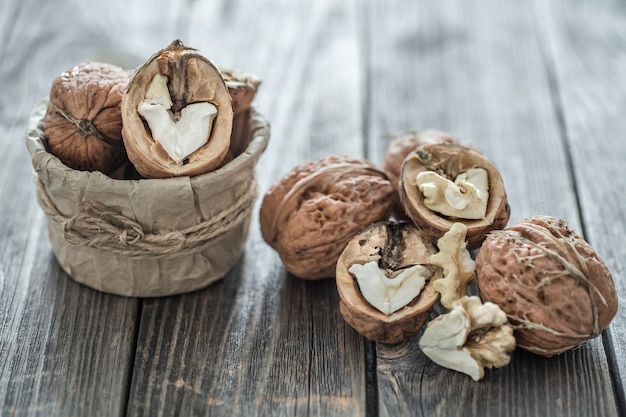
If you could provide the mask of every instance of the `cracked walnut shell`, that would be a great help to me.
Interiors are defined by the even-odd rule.
[[[518,346],[541,355],[552,356],[573,348],[590,339],[599,335],[616,313],[618,303],[611,273],[592,247],[580,236],[570,229],[564,221],[546,216],[534,216],[505,229],[491,232],[483,244],[476,258],[477,278],[481,298],[499,305],[507,315],[514,329]]]
[[[401,200],[405,210],[410,219],[428,235],[433,239],[439,239],[457,222],[463,222],[467,227],[467,234],[468,250],[479,248],[489,231],[505,227],[510,216],[510,211],[503,180],[496,166],[480,153],[468,147],[452,143],[425,144],[409,154],[403,162],[399,187]],[[485,212],[483,218],[473,219],[461,218],[443,215],[427,207],[424,194],[418,187],[418,174],[437,174],[444,178],[453,179],[461,177],[474,170],[483,171],[486,175],[488,186],[488,198],[486,202]]]
[[[260,226],[264,238],[279,254],[287,270],[297,277],[311,280],[334,277],[336,261],[347,243],[355,235],[373,223],[388,219],[390,213],[392,188],[387,176],[369,161],[352,157],[330,156],[298,166],[279,181],[265,194],[260,212]]]
[[[340,299],[340,311],[345,321],[359,333],[373,340],[386,343],[398,343],[417,333],[426,321],[430,310],[439,298],[439,294],[433,287],[433,282],[442,277],[442,268],[430,264],[430,257],[436,252],[436,248],[429,238],[409,222],[381,222],[371,226],[351,239],[337,261],[336,276],[336,283]],[[386,290],[395,287],[385,298],[400,297],[404,298],[402,307],[387,314],[370,303],[360,284],[362,278],[355,274],[354,265],[367,265],[373,262],[388,277],[384,286]],[[406,290],[402,284],[392,285],[403,271],[420,266],[427,271],[424,277],[426,281],[424,286],[405,297]]]
[[[54,79],[49,96],[49,102],[43,122],[43,128],[46,138],[45,143],[47,150],[70,168],[85,171],[98,171],[109,174],[126,161],[126,156],[121,133],[122,129],[121,106],[122,97],[128,81],[128,74],[120,68],[109,64],[88,62],[74,66]]]
[[[167,178],[177,176],[193,176],[208,172],[219,167],[228,154],[233,121],[233,112],[230,94],[219,71],[209,60],[197,53],[195,49],[187,47],[176,39],[167,47],[154,55],[134,72],[122,103],[123,137],[129,158],[139,173],[148,178]]]

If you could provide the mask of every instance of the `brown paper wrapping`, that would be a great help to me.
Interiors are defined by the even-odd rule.
[[[172,295],[200,289],[225,276],[241,256],[247,235],[257,190],[255,178],[255,166],[269,141],[269,125],[263,116],[251,108],[233,132],[233,143],[247,145],[241,154],[220,169],[198,176],[163,179],[113,179],[99,172],[78,171],[67,167],[45,149],[41,123],[46,107],[45,101],[34,110],[30,118],[27,145],[35,172],[38,202],[46,214],[51,245],[58,262],[72,279],[98,290],[125,296],[148,297]]]

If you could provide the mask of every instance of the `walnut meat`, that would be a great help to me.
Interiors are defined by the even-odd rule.
[[[510,361],[509,352],[513,351],[516,345],[516,341],[513,335],[513,330],[508,323],[506,315],[497,305],[489,302],[483,304],[477,296],[463,296],[453,302],[449,312],[441,315],[429,322],[419,342],[420,349],[432,360],[439,365],[468,374],[476,381],[484,378],[484,368],[501,367],[506,366]]]
[[[592,247],[562,221],[548,216],[535,216],[505,229],[491,232],[483,244],[476,258],[479,291],[482,299],[499,305],[505,312],[514,328],[518,346],[541,355],[552,356],[575,347],[599,334],[609,324],[617,309],[617,298],[611,273]]]
[[[331,156],[296,167],[269,190],[264,197],[260,213],[260,223],[263,237],[279,254],[287,270],[296,276],[305,279],[319,279],[333,277],[337,260],[348,241],[355,235],[373,223],[387,219],[390,213],[392,188],[388,178],[369,161],[356,158]]]
[[[419,331],[427,319],[428,313],[440,295],[433,289],[433,282],[442,277],[442,269],[430,263],[430,258],[436,251],[435,246],[419,229],[407,222],[381,222],[371,226],[351,239],[337,261],[336,274],[337,287],[340,298],[340,311],[346,322],[363,335],[374,340],[387,343],[398,343]],[[421,281],[415,286],[410,280]]]
[[[467,241],[469,250],[478,248],[489,231],[505,227],[511,214],[502,177],[494,164],[480,153],[462,145],[446,143],[422,145],[407,156],[403,163],[399,187],[401,200],[407,215],[433,239],[439,239],[457,222],[463,222],[467,227]],[[471,205],[483,205],[483,214],[477,217],[472,209],[472,216],[464,217],[457,215],[443,214],[429,206],[429,200],[435,201],[435,207],[440,207],[443,198],[454,204],[466,210],[475,207]],[[425,183],[419,181],[423,179]]]
[[[46,139],[45,143],[47,150],[57,157],[66,165],[74,169],[88,171],[100,171],[108,175],[127,160],[121,133],[122,129],[121,106],[122,97],[128,81],[128,74],[120,68],[109,64],[88,62],[73,67],[57,77],[53,82],[49,97],[49,104],[43,122],[43,127]]]
[[[123,137],[129,158],[139,173],[148,178],[166,178],[176,176],[194,176],[216,169],[223,161],[229,151],[233,120],[233,112],[230,94],[219,71],[210,61],[176,39],[169,46],[155,54],[133,73],[122,103]]]

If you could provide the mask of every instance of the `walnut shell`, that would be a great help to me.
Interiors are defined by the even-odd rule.
[[[570,229],[564,221],[545,216],[534,216],[503,230],[490,233],[477,255],[476,262],[479,290],[482,299],[498,304],[505,312],[514,328],[518,346],[541,355],[552,356],[577,346],[589,339],[599,335],[616,313],[618,303],[611,273],[590,245],[580,236]]]
[[[373,223],[388,219],[390,213],[392,188],[385,174],[368,161],[362,159],[337,156],[331,156],[298,166],[273,186],[264,197],[260,213],[260,224],[263,237],[279,254],[287,270],[296,276],[305,279],[319,279],[334,277],[337,259],[347,243],[353,236]]]
[[[235,157],[245,150],[247,144],[241,139],[245,139],[248,129],[247,124],[250,118],[249,114],[252,102],[254,99],[261,83],[261,79],[252,73],[241,70],[230,69],[223,67],[217,67],[224,80],[232,100],[233,114],[233,122],[230,147],[229,152]],[[224,165],[224,160],[221,165]]]
[[[383,164],[383,169],[388,176],[394,189],[394,214],[400,218],[406,218],[402,204],[400,200],[399,187],[401,168],[405,158],[418,147],[426,144],[441,143],[456,144],[459,142],[447,133],[435,130],[428,130],[418,134],[416,133],[406,133],[393,137],[385,156]]]
[[[223,78],[231,97],[233,112],[235,116],[239,115],[249,109],[256,95],[258,88],[261,83],[261,79],[254,74],[246,71],[226,68],[217,66],[218,70]]]
[[[443,275],[441,268],[430,264],[430,256],[436,252],[436,248],[426,235],[414,226],[406,222],[381,222],[371,226],[351,239],[337,261],[336,276],[337,287],[340,298],[340,312],[347,323],[361,334],[373,340],[386,343],[398,343],[417,333],[426,321],[430,310],[439,298],[439,293],[433,289],[432,283]],[[363,264],[376,261],[381,269],[396,271],[410,266],[422,264],[429,266],[433,273],[426,285],[417,296],[407,305],[389,315],[383,313],[372,306],[364,297],[355,278],[348,270],[353,264]]]
[[[148,61],[137,69],[132,76],[122,103],[123,137],[129,158],[139,173],[148,178],[166,178],[176,176],[193,176],[208,172],[219,166],[229,150],[233,119],[233,113],[230,95],[223,79],[216,67],[207,59],[196,52],[196,50],[185,46],[180,40],[175,40],[169,46],[153,55]],[[183,109],[189,104],[201,102],[209,102],[217,107],[217,115],[213,121],[208,141],[184,160],[177,162],[171,158],[160,143],[152,138],[150,129],[138,111],[138,107],[145,97],[150,84],[157,73],[169,78],[167,86],[172,100],[172,111],[175,121]]]
[[[489,231],[505,227],[510,216],[510,210],[502,177],[495,165],[480,153],[468,147],[456,144],[439,143],[424,145],[409,154],[403,162],[400,182],[399,186],[401,202],[408,216],[433,239],[438,239],[449,230],[454,223],[461,222],[467,226],[467,234],[468,250],[479,248]],[[424,203],[424,196],[416,184],[417,175],[424,171],[433,171],[452,179],[471,168],[482,168],[487,171],[489,180],[489,195],[485,218],[476,220],[461,219],[444,216],[427,208]]]
[[[43,122],[43,128],[46,138],[45,143],[47,150],[69,167],[74,169],[86,171],[100,171],[108,175],[127,160],[121,133],[122,129],[121,106],[122,97],[129,78],[127,73],[120,68],[109,64],[87,62],[73,67],[54,79],[49,96],[49,103]]]

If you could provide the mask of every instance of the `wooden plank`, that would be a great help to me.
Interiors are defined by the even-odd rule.
[[[626,50],[623,43],[626,38],[626,14],[623,3],[612,1],[599,3],[590,1],[553,1],[549,5],[538,1],[538,15],[543,17],[546,50],[551,56],[556,78],[554,88],[561,108],[565,139],[572,158],[572,170],[575,177],[586,237],[611,270],[616,284],[620,304],[617,314],[604,337],[621,413],[626,414],[626,310],[624,306],[626,299],[626,271],[623,260],[626,256],[626,209],[623,200],[626,195],[626,184],[623,174],[626,151],[624,136],[626,125],[624,114],[626,99]]]
[[[153,47],[141,51],[142,45],[131,39],[160,39],[173,25],[164,17],[155,20],[158,5],[151,1],[145,13],[123,2],[100,4],[81,4],[69,1],[47,2],[30,0],[5,2],[1,19],[0,44],[0,84],[3,93],[0,97],[0,145],[2,149],[0,170],[0,297],[0,415],[26,415],[64,416],[71,415],[124,415],[138,325],[139,301],[100,293],[77,284],[61,271],[53,256],[48,239],[44,214],[36,203],[30,161],[25,147],[26,125],[30,109],[48,94],[53,77],[74,65],[89,60],[101,60],[128,67]]]
[[[173,412],[184,415],[363,415],[365,400],[363,339],[343,322],[338,310],[338,297],[333,280],[305,282],[286,274],[275,252],[262,241],[256,204],[244,257],[236,268],[222,281],[204,290],[178,297],[145,301],[144,305],[128,412],[133,415],[167,415]],[[249,70],[264,79],[256,103],[273,125],[270,144],[257,168],[261,197],[273,183],[299,163],[331,154],[362,155],[359,107],[359,69],[356,62],[357,40],[351,5],[344,2],[223,1],[195,4],[189,12],[189,32],[184,42],[197,48],[216,64]]]
[[[476,146],[499,167],[505,182],[512,210],[511,223],[536,214],[548,214],[566,219],[575,228],[580,229],[574,186],[568,167],[568,155],[562,144],[558,117],[551,97],[545,60],[540,49],[533,11],[520,3],[484,2],[480,4],[452,0],[440,2],[374,2],[362,11],[363,25],[367,27],[365,41],[366,59],[369,66],[367,112],[370,158],[382,161],[387,144],[382,138],[384,134],[410,130],[443,129]],[[418,350],[418,335],[400,346],[377,344],[379,406],[381,415],[472,415],[479,416],[566,415],[593,416],[617,415],[602,339],[596,339],[575,350],[548,360],[519,350],[514,353],[511,364],[503,369],[488,371],[484,380],[476,383],[467,376],[436,366]]]

